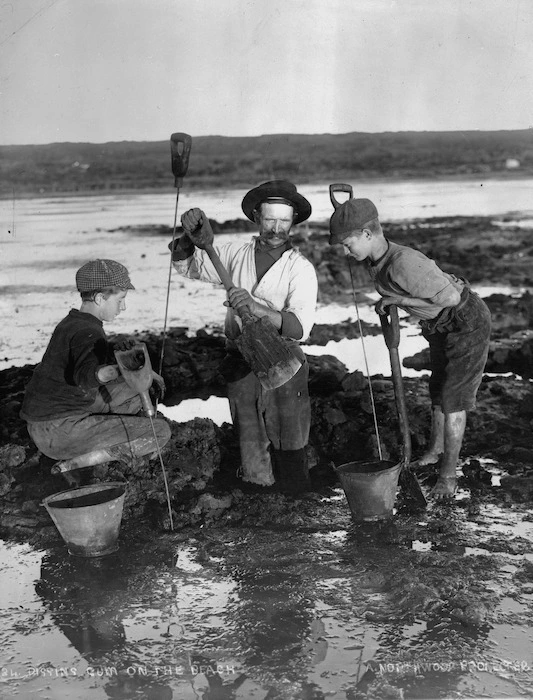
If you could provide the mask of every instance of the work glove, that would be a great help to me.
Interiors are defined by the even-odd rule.
[[[154,371],[152,371],[153,382],[150,388],[150,393],[156,401],[160,401],[164,398],[166,387],[164,380],[161,376]]]
[[[202,249],[208,245],[212,245],[214,240],[214,235],[208,219],[204,212],[198,208],[193,208],[184,213],[181,217],[181,221],[183,229],[195,246]]]

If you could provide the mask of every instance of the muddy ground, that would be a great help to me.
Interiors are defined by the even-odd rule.
[[[415,511],[407,493],[400,491],[394,520],[373,526],[353,523],[333,467],[351,461],[378,458],[366,378],[358,371],[350,373],[334,356],[309,357],[311,398],[313,413],[310,446],[313,492],[303,499],[290,499],[269,489],[244,485],[237,477],[238,447],[232,426],[201,419],[172,424],[172,437],[163,454],[172,497],[174,532],[170,531],[159,461],[145,459],[130,465],[111,463],[94,468],[84,479],[89,482],[127,479],[128,485],[122,529],[124,544],[146,553],[156,540],[162,548],[188,540],[199,567],[236,572],[264,592],[262,613],[247,608],[248,646],[237,651],[269,698],[331,698],[337,672],[346,698],[463,697],[481,695],[486,672],[507,697],[533,694],[533,646],[528,638],[522,656],[512,644],[495,649],[489,630],[504,628],[517,637],[533,622],[533,545],[528,534],[533,492],[533,297],[524,290],[517,296],[494,295],[487,299],[495,322],[487,372],[479,391],[477,409],[470,413],[461,458],[458,496],[450,504],[430,504],[426,512]],[[49,475],[52,461],[36,451],[18,414],[32,365],[0,371],[0,534],[6,539],[61,552],[61,539],[41,505],[43,497],[66,488],[62,477]],[[452,218],[389,226],[388,235],[398,242],[416,246],[442,263],[444,268],[480,284],[507,284],[527,288],[533,284],[533,242],[531,229],[487,219]],[[164,375],[169,405],[185,398],[226,394],[217,366],[224,355],[223,338],[216,327],[193,332],[178,328],[170,330],[165,347]],[[303,680],[302,665],[316,665],[325,638],[335,647],[334,633],[326,634],[304,609],[306,596],[315,600],[319,588],[321,604],[349,616],[353,627],[353,659],[359,659],[358,673],[337,670],[329,663],[322,680]],[[324,230],[314,230],[299,242],[318,270],[323,301],[349,301],[352,292],[344,258],[326,246]],[[373,386],[385,458],[396,459],[401,454],[391,378],[375,376]],[[404,379],[414,455],[422,453],[429,437],[429,400],[426,377]],[[363,658],[357,636],[376,626],[389,636],[378,651]],[[315,328],[310,342],[316,344],[357,334],[352,324]],[[147,344],[156,367],[162,338],[148,333],[139,335]],[[415,470],[427,494],[436,477],[434,467]],[[369,287],[363,267],[353,270],[361,301]],[[423,352],[405,363],[418,368],[428,366]],[[220,653],[199,643],[196,648],[208,659]],[[416,659],[436,666],[425,670],[413,667]],[[272,628],[258,633],[259,619]],[[274,670],[265,678],[264,658]],[[405,626],[421,635],[399,633]],[[286,674],[290,687],[275,676]],[[239,697],[228,693],[208,697]]]

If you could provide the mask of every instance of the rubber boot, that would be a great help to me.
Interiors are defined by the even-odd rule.
[[[276,470],[276,482],[281,493],[295,496],[311,491],[311,482],[309,476],[307,454],[305,448],[297,450],[273,450],[274,461]]]
[[[91,452],[81,455],[77,457],[57,462],[52,468],[51,473],[54,474],[65,473],[86,467],[101,464],[112,460],[113,458],[107,449],[98,449]]]

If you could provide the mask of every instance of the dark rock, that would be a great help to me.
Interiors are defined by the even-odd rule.
[[[531,502],[533,499],[533,476],[529,477],[507,475],[502,477],[501,480],[500,485],[502,489],[510,494],[513,499],[518,502]]]
[[[452,620],[456,620],[467,626],[477,626],[485,624],[489,615],[489,611],[487,607],[484,603],[476,601],[471,601],[463,607],[453,607],[450,611],[450,616]],[[455,602],[452,600],[451,605]]]
[[[533,376],[533,330],[524,330],[513,334],[507,338],[503,338],[491,341],[489,355],[486,367],[487,372],[501,373],[512,372],[525,378],[529,378]]]
[[[11,486],[14,482],[14,477],[10,473],[2,472],[0,474],[0,496],[4,496],[8,494],[11,490]]]
[[[533,448],[526,448],[519,446],[514,446],[507,455],[507,459],[532,465],[533,467]]]
[[[210,517],[217,517],[232,506],[233,500],[231,494],[220,497],[215,497],[214,495],[206,493],[200,496],[191,512],[195,514],[201,514]]]
[[[533,376],[533,330],[524,330],[513,334],[509,337],[492,340],[490,344],[489,353],[485,371],[492,373],[505,373],[512,372],[526,378]],[[416,354],[403,360],[403,366],[420,371],[431,370],[429,347]]]
[[[360,337],[359,327],[357,323],[351,320],[347,320],[337,324],[315,324],[309,337],[305,344],[323,346],[332,341],[338,341],[345,338],[352,339]],[[373,336],[382,334],[380,326],[362,321],[361,324],[364,336]]]
[[[347,373],[347,368],[343,363],[333,356],[329,355],[314,356],[312,355],[306,355],[309,366],[309,390],[311,395],[320,396],[327,396],[342,389],[342,381]]]
[[[26,450],[23,446],[19,445],[8,444],[0,447],[0,471],[5,471],[11,468],[16,467],[24,462],[26,458]]]
[[[361,372],[348,373],[344,364],[334,357],[309,355],[312,420],[309,451],[313,456],[313,480],[329,486],[338,484],[334,466],[349,462],[378,459],[378,453],[367,379]],[[196,419],[187,423],[172,423],[172,438],[164,450],[163,458],[171,495],[175,526],[197,523],[209,512],[193,513],[200,495],[209,494],[206,503],[212,503],[242,482],[234,476],[239,463],[237,434],[231,424],[219,427],[207,419]],[[22,402],[23,390],[34,368],[27,366],[0,371],[0,406],[7,410],[7,429],[0,434],[0,509],[4,517],[0,522],[5,533],[34,526],[34,537],[38,538],[47,514],[36,506],[47,495],[65,489],[63,478],[50,475],[51,462],[36,451],[14,404]],[[510,377],[485,377],[479,390],[477,409],[469,413],[463,451],[465,457],[497,455],[508,462],[509,477],[526,478],[527,459],[531,457],[530,424],[533,402],[530,382]],[[224,338],[213,328],[192,337],[180,327],[170,331],[166,341],[164,375],[171,397],[173,392],[178,403],[186,394],[194,396],[224,395],[225,385],[217,370],[220,359],[225,355]],[[124,510],[124,521],[145,519],[157,527],[169,527],[164,480],[159,459],[145,458],[126,466],[113,462],[95,469],[91,478],[99,480],[127,479],[129,485]],[[383,458],[397,458],[401,452],[401,440],[391,380],[380,375],[372,378]],[[414,456],[426,446],[429,435],[430,405],[427,378],[408,378],[404,382]],[[511,498],[530,499],[532,489],[523,482],[507,482],[501,492]],[[148,346],[153,365],[157,365],[162,336],[147,333],[138,335]],[[252,523],[247,499],[245,505],[231,506],[228,517]],[[464,475],[483,482],[485,475],[472,460]],[[268,516],[285,518],[286,505],[276,506]],[[510,473],[522,458],[525,462],[515,474]],[[257,497],[259,503],[269,496],[262,491]]]
[[[414,369],[420,371],[430,370],[431,368],[429,347],[419,352],[412,356],[404,358],[402,364],[404,367]]]
[[[342,381],[342,388],[344,392],[349,393],[357,393],[367,388],[368,386],[368,380],[362,372],[358,371],[355,371],[345,376]]]
[[[491,484],[492,480],[492,475],[488,470],[484,469],[479,460],[475,459],[470,459],[463,463],[462,469],[466,482],[479,482],[482,484]]]
[[[533,392],[529,393],[531,394],[526,395],[520,403],[520,409],[521,413],[527,416],[533,416]]]
[[[491,312],[493,333],[516,331],[522,329],[533,328],[533,295],[529,292],[525,292],[520,298],[516,298],[501,294],[494,294],[484,298],[485,303],[487,304]]]

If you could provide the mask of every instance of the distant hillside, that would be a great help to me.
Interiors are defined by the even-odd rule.
[[[300,184],[327,180],[332,181],[382,177],[436,177],[460,175],[485,175],[509,173],[533,176],[533,130],[507,131],[362,133],[309,135],[271,135],[256,137],[194,137],[187,180],[187,187],[247,186],[273,178],[289,178]],[[102,144],[68,143],[28,146],[0,146],[0,196],[79,192],[173,188],[173,179],[170,166],[170,146],[168,140],[157,142],[113,142]]]

